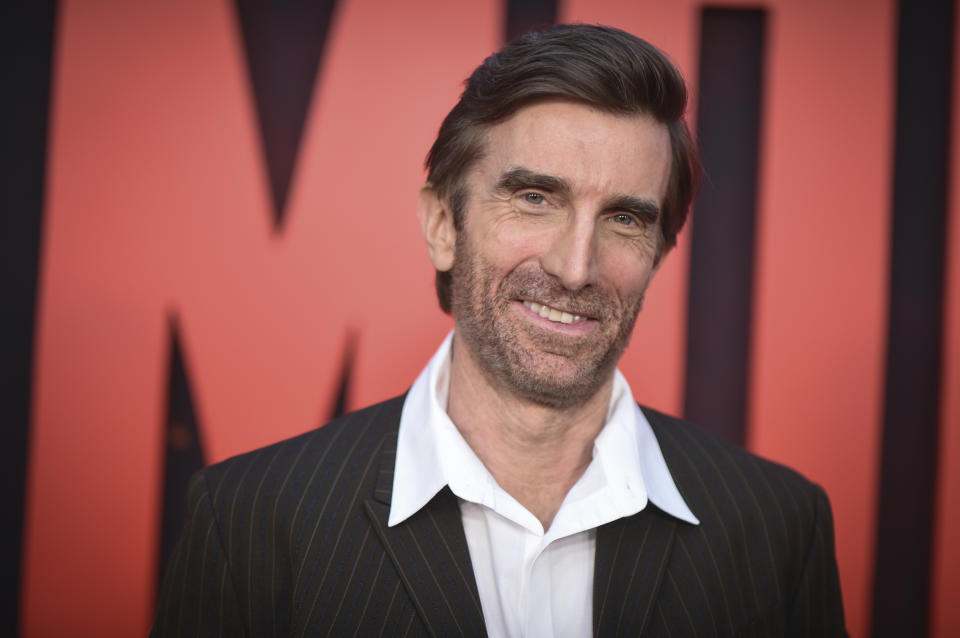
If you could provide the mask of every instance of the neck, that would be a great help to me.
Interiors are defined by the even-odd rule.
[[[604,424],[612,386],[612,375],[595,394],[582,404],[567,408],[555,408],[520,397],[501,386],[497,386],[482,373],[466,345],[458,340],[455,332],[447,411],[454,424],[500,486],[539,519],[544,529],[548,529],[566,494],[584,472],[591,461],[593,444]]]

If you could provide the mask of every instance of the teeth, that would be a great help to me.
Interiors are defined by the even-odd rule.
[[[584,321],[583,317],[576,315],[534,302],[524,300],[523,304],[532,311],[542,317],[558,323],[569,324]]]

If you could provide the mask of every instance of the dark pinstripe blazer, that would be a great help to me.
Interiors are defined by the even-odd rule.
[[[389,635],[478,636],[486,632],[456,498],[446,487],[421,511],[395,528],[387,527],[402,396],[349,415],[309,433],[211,466],[194,476],[189,493],[189,519],[166,573],[153,634],[161,636]],[[701,523],[698,527],[677,520],[654,507],[598,528],[594,585],[593,630],[596,636],[832,636],[845,634],[828,500],[822,490],[792,471],[741,451],[690,425],[645,408],[677,487]]]

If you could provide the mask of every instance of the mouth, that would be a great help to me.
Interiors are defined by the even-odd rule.
[[[563,324],[575,324],[585,322],[590,318],[578,315],[559,309],[528,300],[522,300],[524,306],[541,317],[550,321]]]

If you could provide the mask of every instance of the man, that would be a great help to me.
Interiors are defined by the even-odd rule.
[[[680,74],[655,47],[619,30],[581,25],[559,27],[526,36],[483,62],[444,122],[427,160],[428,182],[421,190],[418,214],[437,277],[439,304],[455,318],[455,328],[406,395],[354,413],[313,432],[208,468],[195,476],[190,489],[190,521],[168,569],[155,628],[158,635],[485,635],[499,636],[680,635],[844,635],[829,504],[822,490],[788,469],[760,460],[678,420],[638,406],[617,367],[649,284],[684,223],[697,171],[696,154],[683,120],[687,94]]]

